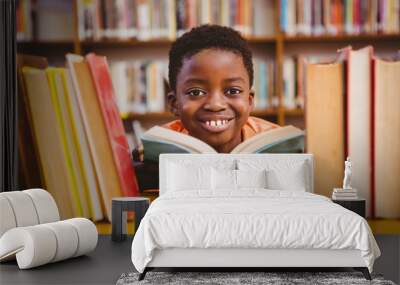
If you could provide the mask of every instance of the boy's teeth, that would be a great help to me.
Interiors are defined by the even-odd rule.
[[[218,120],[214,121],[206,121],[206,124],[210,126],[216,127],[220,127],[228,123],[228,120]]]

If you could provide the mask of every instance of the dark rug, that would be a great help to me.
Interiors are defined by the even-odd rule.
[[[139,273],[132,273],[122,274],[116,285],[151,284],[155,284],[159,285],[168,284],[178,285],[189,284],[221,284],[225,285],[238,284],[283,284],[287,285],[308,284],[326,284],[330,285],[359,284],[363,284],[396,285],[392,281],[384,280],[381,275],[372,275],[373,281],[366,280],[361,272],[156,272],[152,271],[147,273],[144,280],[138,281]]]

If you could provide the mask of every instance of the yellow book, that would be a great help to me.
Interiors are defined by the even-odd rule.
[[[56,123],[57,119],[51,98],[51,94],[45,70],[27,67],[23,67],[22,71],[24,79],[33,128],[35,138],[43,171],[46,188],[53,196],[59,209],[61,218],[63,219],[75,217],[81,213],[73,201],[70,190],[72,188],[71,181],[68,177],[68,168],[61,138],[61,131]]]
[[[57,88],[56,72],[56,68],[46,68],[46,75],[50,89],[51,99],[56,117],[55,123],[59,129],[60,140],[62,145],[63,154],[67,168],[67,177],[70,181],[69,186],[70,184],[69,190],[72,198],[73,206],[76,210],[77,216],[89,217],[89,212],[86,204],[85,203],[85,197],[79,192],[78,188],[82,190],[82,180],[79,175],[77,161],[73,144],[71,130],[68,118],[64,106],[61,106],[62,102],[61,101],[64,95],[59,88]]]
[[[82,119],[80,113],[76,95],[72,86],[71,87],[72,82],[65,68],[57,68],[56,70],[57,76],[61,77],[62,85],[64,92],[63,103],[66,108],[70,122],[73,142],[76,148],[76,152],[79,168],[82,178],[83,188],[85,192],[87,202],[92,220],[97,221],[102,220],[104,216],[102,211],[98,186],[95,175],[94,167],[90,158],[90,152],[85,132],[84,132]]]
[[[89,67],[85,60],[81,56],[69,54],[67,56],[67,62],[75,91],[77,95],[80,110],[82,115],[85,132],[87,135],[92,160],[96,171],[96,175],[100,190],[105,211],[106,217],[111,221],[111,202],[113,197],[118,197],[122,196],[121,187],[115,163],[114,162],[111,145],[108,137],[106,128],[98,100],[94,84]]]

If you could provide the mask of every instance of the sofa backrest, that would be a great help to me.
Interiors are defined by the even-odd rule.
[[[31,189],[20,191],[0,192],[0,215],[1,219],[0,228],[0,237],[7,231],[16,227],[23,227],[59,221],[60,219],[58,208],[51,194],[45,190],[37,188]]]
[[[312,154],[161,154],[159,160],[159,168],[160,196],[172,190],[175,181],[180,179],[184,174],[181,170],[190,171],[191,167],[194,169],[200,167],[205,169],[212,167],[218,169],[235,170],[256,170],[265,169],[274,171],[280,174],[280,179],[285,178],[285,175],[294,169],[298,172],[296,175],[301,177],[305,183],[304,190],[308,192],[313,192],[314,185],[313,172],[313,158]],[[206,186],[207,181],[200,182]]]

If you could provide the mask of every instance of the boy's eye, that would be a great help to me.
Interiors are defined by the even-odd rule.
[[[187,95],[197,97],[205,94],[206,92],[200,89],[194,89],[190,90],[186,93]]]
[[[226,93],[229,95],[234,95],[242,93],[242,90],[237,88],[231,88],[227,89]]]

